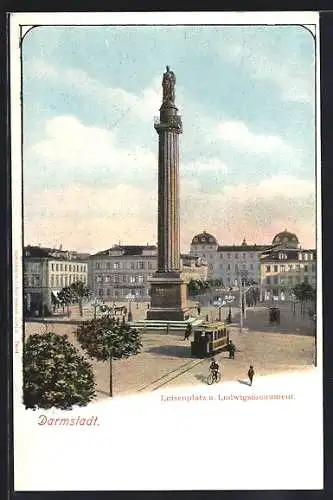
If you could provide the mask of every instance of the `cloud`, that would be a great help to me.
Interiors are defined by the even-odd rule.
[[[270,80],[279,88],[281,100],[286,101],[305,103],[315,105],[315,85],[314,56],[310,67],[304,67],[297,58],[291,56],[284,58],[280,55],[278,51],[268,50],[262,45],[255,44],[248,40],[246,44],[234,43],[224,46],[221,52],[222,56],[228,60],[244,66],[250,73],[253,78],[260,80]]]
[[[114,174],[121,172],[133,177],[143,170],[151,172],[156,167],[156,155],[148,149],[133,144],[131,148],[126,149],[118,146],[115,133],[98,127],[84,125],[76,118],[72,116],[57,116],[45,122],[44,137],[27,149],[25,156],[25,169],[26,173],[42,166],[48,171],[48,178],[55,176],[65,178],[72,173],[85,173],[94,177],[98,176],[114,180]]]
[[[88,97],[103,107],[111,116],[110,123],[117,123],[125,114],[145,122],[151,122],[154,115],[159,108],[161,103],[161,81],[160,76],[156,75],[152,80],[151,84],[136,94],[125,90],[119,87],[110,87],[93,78],[86,72],[77,68],[73,68],[61,69],[51,65],[40,59],[37,59],[28,64],[24,72],[25,77],[40,79],[46,79],[55,84],[64,86],[69,93],[75,93],[76,96]]]
[[[81,185],[72,185],[62,189],[43,190],[26,193],[25,214],[25,243],[50,245],[62,243],[64,247],[85,251],[97,251],[107,248],[120,241],[124,244],[138,244],[155,243],[157,239],[156,229],[157,221],[157,189],[136,188],[125,185],[92,187]],[[270,243],[274,235],[286,227],[297,234],[303,246],[313,246],[315,221],[314,191],[315,187],[313,182],[298,179],[292,176],[275,176],[261,182],[257,185],[247,185],[243,184],[224,186],[216,193],[203,194],[197,180],[184,180],[180,185],[181,203],[181,231],[182,251],[188,251],[192,236],[204,229],[216,235],[220,244],[240,244],[245,235],[248,243],[266,244]]]
[[[231,145],[247,152],[256,153],[271,153],[281,149],[286,149],[287,146],[283,140],[278,137],[274,136],[256,134],[250,131],[246,124],[240,121],[227,121],[218,124],[215,128],[215,136],[227,142]]]

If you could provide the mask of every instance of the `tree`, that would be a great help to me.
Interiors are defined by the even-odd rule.
[[[189,295],[195,296],[196,295],[199,293],[200,288],[198,283],[197,280],[192,279],[188,282],[187,287]]]
[[[55,407],[64,410],[71,409],[74,405],[85,406],[95,397],[95,388],[94,375],[90,363],[79,355],[78,351],[68,340],[67,335],[59,336],[52,332],[47,332],[43,334],[36,334],[29,337],[25,345],[23,357],[23,401],[26,409],[34,409],[39,408],[48,409]]]
[[[297,300],[301,301],[301,313],[303,313],[304,315],[305,309],[305,303],[309,301],[315,301],[316,297],[316,292],[315,288],[310,285],[309,283],[304,282],[299,284],[298,284],[293,288],[293,292]]]
[[[114,318],[108,316],[105,316],[87,321],[78,326],[76,334],[78,340],[82,348],[86,351],[90,358],[105,362],[109,360],[110,368],[109,391],[110,398],[113,393],[112,380],[112,359],[118,359],[127,358],[132,355],[136,355],[140,350],[142,346],[140,338],[139,332],[125,323],[121,323]]]
[[[64,310],[65,305],[67,308],[67,314],[69,318],[70,313],[69,309],[69,305],[73,303],[74,299],[73,291],[72,291],[70,287],[63,287],[58,294],[58,299]]]
[[[77,302],[79,305],[80,315],[82,318],[83,314],[83,310],[82,306],[83,298],[88,298],[90,295],[90,291],[88,287],[81,281],[77,281],[79,282],[72,283],[69,288],[71,292],[73,302]]]

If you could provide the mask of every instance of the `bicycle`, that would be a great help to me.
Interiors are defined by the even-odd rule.
[[[218,371],[211,371],[207,378],[207,383],[208,385],[212,385],[214,382],[218,383],[221,379],[221,373]]]

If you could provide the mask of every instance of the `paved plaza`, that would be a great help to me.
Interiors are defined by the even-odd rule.
[[[254,365],[256,376],[266,375],[282,371],[305,369],[313,365],[314,347],[313,326],[307,318],[295,319],[290,309],[281,310],[281,324],[276,326],[269,325],[267,307],[261,306],[248,310],[244,328],[241,333],[238,326],[230,326],[230,337],[236,345],[236,359],[229,360],[226,352],[216,355],[221,367],[222,381],[245,381],[248,368],[250,364]],[[162,388],[206,383],[210,360],[191,357],[190,341],[184,341],[182,332],[167,333],[163,331],[157,332],[147,332],[142,334],[143,349],[140,354],[124,360],[113,361],[113,374],[114,396],[126,395],[141,392],[147,392]],[[109,373],[109,364],[92,361],[96,377],[98,398],[108,397]],[[60,334],[67,334],[71,342],[78,346],[75,336],[76,324],[62,322],[48,323],[48,329]],[[45,325],[35,322],[26,322],[26,335],[45,332]],[[134,320],[144,319],[147,305],[140,303],[138,308],[133,304]],[[211,318],[216,319],[218,312],[209,306],[201,310],[202,317],[208,314]],[[232,308],[232,314],[236,321],[239,314],[238,308]],[[74,310],[70,319],[78,319],[78,312]],[[228,310],[223,310],[223,315],[227,314]]]

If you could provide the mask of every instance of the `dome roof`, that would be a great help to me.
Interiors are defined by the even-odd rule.
[[[297,236],[293,233],[290,232],[285,229],[285,230],[281,232],[276,235],[275,236],[272,242],[273,245],[278,244],[291,248],[297,248],[299,243]]]
[[[192,245],[205,244],[213,244],[217,245],[217,241],[215,237],[209,233],[208,233],[205,231],[203,231],[203,232],[194,236],[192,240]]]

